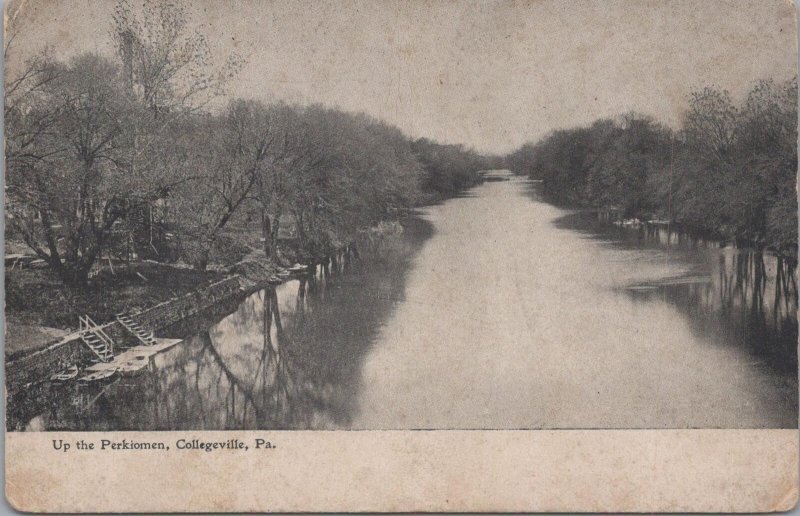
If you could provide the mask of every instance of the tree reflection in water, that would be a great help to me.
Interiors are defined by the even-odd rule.
[[[24,399],[9,402],[9,429],[127,430],[300,428],[305,429],[349,428],[358,416],[362,363],[381,328],[404,297],[405,275],[412,257],[431,232],[430,225],[414,218],[406,237],[361,262],[338,258],[315,268],[311,275],[249,296],[229,315],[188,331],[193,336],[180,345],[154,357],[149,369],[136,377],[121,379],[109,385],[86,387],[45,383],[26,390]],[[657,227],[621,228],[588,222],[578,214],[558,219],[555,225],[584,231],[599,242],[598,256],[606,260],[624,260],[626,267],[613,267],[619,296],[632,296],[646,303],[667,303],[683,314],[691,329],[704,337],[699,342],[749,348],[756,369],[766,368],[762,377],[786,384],[768,392],[786,398],[786,405],[796,407],[797,286],[795,264],[769,254],[729,248]],[[616,252],[603,254],[603,246],[613,246]]]
[[[762,357],[776,369],[786,372],[796,372],[797,362],[797,314],[798,294],[794,266],[786,260],[772,255],[745,250],[728,248],[720,250],[709,281],[693,282],[668,281],[658,285],[655,291],[633,291],[634,296],[659,296],[684,310],[692,311],[694,316],[691,320],[696,330],[710,335],[708,328],[713,327],[715,332],[726,336],[728,342],[743,342],[757,357]]]
[[[762,358],[773,367],[785,373],[796,373],[798,324],[797,320],[798,296],[795,261],[766,251],[720,247],[718,243],[705,241],[662,228],[641,229],[648,240],[659,245],[682,246],[688,250],[705,250],[711,258],[707,262],[711,273],[706,276],[670,279],[653,283],[653,290],[630,290],[631,295],[640,298],[660,297],[682,310],[691,312],[694,329],[706,335],[724,334],[728,343],[742,342],[758,357]]]
[[[12,429],[124,430],[346,428],[357,410],[355,403],[360,377],[360,364],[382,323],[402,296],[409,260],[431,232],[430,224],[416,218],[407,222],[407,234],[384,244],[362,262],[347,254],[320,265],[304,277],[257,292],[244,300],[235,312],[200,331],[180,345],[153,357],[148,368],[136,377],[122,378],[106,385],[82,387],[74,384],[59,387],[51,386],[25,413],[19,412]]]
[[[632,297],[642,300],[660,300],[668,302],[687,315],[693,329],[705,337],[723,341],[724,345],[744,345],[751,351],[757,361],[763,361],[784,375],[787,382],[796,383],[798,323],[797,319],[798,295],[796,261],[768,252],[722,245],[714,240],[688,234],[665,225],[643,224],[637,227],[620,227],[609,223],[593,212],[575,212],[554,221],[557,227],[585,233],[589,237],[625,250],[670,249],[665,259],[685,262],[693,267],[687,274],[647,283],[620,286]]]

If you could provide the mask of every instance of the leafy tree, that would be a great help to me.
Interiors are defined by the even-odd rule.
[[[460,145],[447,145],[439,144],[426,138],[419,138],[412,143],[412,150],[416,155],[424,171],[421,187],[422,191],[434,200],[446,198],[478,183],[480,179],[479,172],[483,169],[488,168],[484,158],[473,151],[466,149]]]
[[[797,205],[795,188],[797,165],[797,78],[781,84],[766,80],[756,83],[741,106],[735,106],[728,92],[710,87],[695,91],[690,95],[682,129],[677,132],[669,131],[648,117],[634,114],[624,116],[617,120],[599,120],[589,127],[556,131],[537,143],[525,145],[507,157],[507,162],[519,172],[544,181],[543,192],[553,200],[571,205],[621,209],[628,217],[666,217],[690,229],[759,248],[770,247],[781,253],[796,256],[797,238]]]
[[[221,232],[249,197],[257,182],[259,170],[267,160],[269,141],[268,133],[260,129],[260,112],[254,105],[243,102],[232,102],[223,116],[198,116],[185,125],[186,129],[181,139],[185,159],[183,168],[194,171],[194,176],[189,180],[176,185],[170,191],[171,202],[176,219],[174,223],[183,241],[184,257],[197,269],[204,270],[209,263],[210,253]]]
[[[687,142],[692,148],[697,158],[719,162],[726,162],[730,160],[735,147],[738,114],[728,91],[707,87],[701,90],[692,92],[689,99],[689,108],[684,121],[684,130]]]

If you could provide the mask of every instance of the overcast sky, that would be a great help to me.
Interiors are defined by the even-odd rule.
[[[482,151],[505,152],[554,129],[586,124],[597,118],[637,110],[674,125],[681,117],[690,89],[706,85],[718,85],[741,97],[758,78],[788,79],[797,73],[794,5],[785,0],[721,1],[458,1],[345,1],[339,2],[194,0],[193,16],[221,58],[236,48],[248,61],[230,90],[233,95],[252,98],[315,102],[368,113],[394,123],[413,136],[427,136],[444,142],[463,143]],[[48,43],[64,56],[86,50],[110,52],[109,40],[111,0],[25,0],[13,2],[8,11],[20,33],[11,61]]]

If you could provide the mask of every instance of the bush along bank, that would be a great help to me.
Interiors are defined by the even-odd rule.
[[[601,119],[587,127],[556,131],[537,143],[524,146],[507,157],[507,166],[517,172],[542,181],[542,191],[551,201],[571,207],[589,207],[614,212],[623,218],[668,221],[690,232],[761,250],[771,250],[795,265],[797,257],[797,206],[795,185],[797,166],[797,78],[781,84],[770,80],[758,82],[737,106],[728,92],[707,87],[691,94],[681,128],[672,130],[645,115],[631,114],[615,119]]]

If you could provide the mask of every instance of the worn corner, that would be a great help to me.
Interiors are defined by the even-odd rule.
[[[16,485],[6,476],[6,482],[4,488],[4,499],[7,507],[18,513],[30,514],[36,511],[36,508],[25,505],[27,501],[19,498],[25,498],[18,495],[21,493],[15,492]]]

